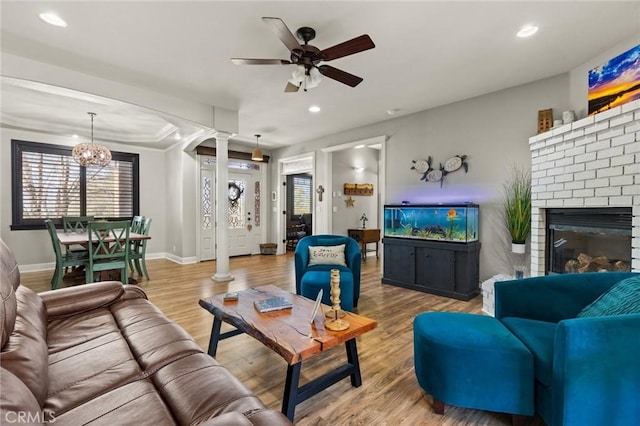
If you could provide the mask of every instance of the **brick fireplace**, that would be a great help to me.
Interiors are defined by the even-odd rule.
[[[531,243],[531,276],[537,276],[546,274],[546,267],[548,246],[546,231],[547,210],[588,208],[599,209],[610,207],[632,209],[630,258],[632,271],[640,272],[640,100],[628,103],[532,137],[529,141],[532,158],[532,220]]]

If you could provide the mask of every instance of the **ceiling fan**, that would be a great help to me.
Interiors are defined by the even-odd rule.
[[[307,43],[314,39],[316,34],[315,29],[308,27],[301,27],[296,32],[297,37],[305,43],[301,45],[286,25],[280,18],[270,17],[262,17],[263,22],[267,24],[290,51],[290,60],[276,59],[263,59],[231,58],[232,63],[239,65],[297,65],[285,88],[285,92],[297,92],[301,86],[305,90],[317,86],[321,80],[320,74],[349,86],[354,87],[363,81],[362,78],[328,65],[318,65],[324,61],[329,61],[364,51],[376,47],[368,35],[363,35],[322,50]]]

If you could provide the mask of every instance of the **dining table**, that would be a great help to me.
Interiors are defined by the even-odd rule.
[[[64,246],[80,245],[86,248],[89,246],[89,233],[85,229],[84,231],[74,232],[57,231],[57,236],[60,244]],[[130,232],[129,237],[130,242],[146,240],[150,240],[151,236],[142,234]],[[112,235],[105,238],[104,242],[114,242],[115,238]],[[129,284],[136,284],[137,280],[129,276]],[[104,279],[110,279],[115,278],[114,276],[104,276]],[[103,272],[109,272],[108,270]]]
[[[77,245],[81,245],[88,248],[89,242],[89,235],[87,231],[75,232],[68,232],[58,231],[57,233],[58,239],[61,245],[66,246]],[[149,240],[152,238],[150,236],[142,234],[130,232],[129,237],[130,241],[136,241]],[[116,240],[112,237],[108,237],[104,240],[107,242],[113,242]]]

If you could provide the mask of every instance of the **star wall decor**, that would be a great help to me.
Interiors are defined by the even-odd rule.
[[[349,197],[349,198],[345,200],[346,205],[347,209],[349,207],[354,207],[355,200],[350,196]]]

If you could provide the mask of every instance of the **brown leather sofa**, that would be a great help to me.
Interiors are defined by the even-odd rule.
[[[291,425],[290,421],[279,412],[266,409],[263,403],[226,369],[201,350],[189,334],[169,319],[148,300],[140,288],[115,282],[94,283],[37,294],[20,284],[20,274],[14,255],[0,239],[0,326],[1,330],[0,373],[0,423],[75,425],[88,424],[121,425],[126,424],[145,425],[205,424],[210,425]]]

